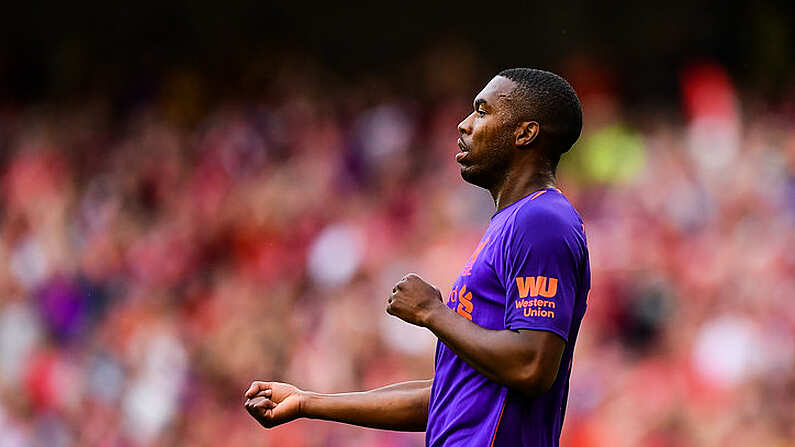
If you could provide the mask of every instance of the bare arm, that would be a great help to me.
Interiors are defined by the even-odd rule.
[[[329,394],[322,394],[304,391],[288,384],[273,382],[254,382],[246,393],[246,409],[263,427],[270,428],[302,417],[339,422],[373,428],[403,431],[424,431],[427,423],[429,398],[432,380],[422,380],[395,384],[364,392]]]
[[[414,274],[409,274],[395,286],[388,302],[387,312],[413,324],[430,329],[440,340],[477,371],[494,381],[531,397],[537,396],[548,390],[556,379],[566,341],[557,335],[546,331],[524,330],[519,331],[486,329],[459,315],[442,303],[440,291]]]
[[[530,397],[535,397],[547,391],[552,385],[557,375],[565,344],[564,340],[554,333],[545,331],[523,330],[519,331],[486,329],[458,315],[447,307],[443,305],[429,314],[425,325],[444,343],[463,360],[483,375],[496,382],[520,392]]]

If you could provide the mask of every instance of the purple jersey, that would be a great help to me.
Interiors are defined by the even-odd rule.
[[[426,439],[427,446],[474,446],[478,447],[519,446],[558,446],[566,406],[574,345],[586,307],[586,300],[590,285],[590,268],[582,220],[569,202],[557,189],[549,188],[531,194],[494,214],[486,232],[456,281],[446,301],[451,309],[482,327],[495,330],[518,330],[522,329],[551,331],[563,338],[566,344],[557,377],[550,390],[532,400],[484,377],[441,342],[437,344],[434,379],[431,394]]]

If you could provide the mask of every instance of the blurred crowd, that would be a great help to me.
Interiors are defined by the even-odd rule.
[[[104,102],[0,109],[0,446],[220,446],[224,445],[401,447],[423,445],[423,435],[370,430],[316,421],[300,421],[266,432],[244,411],[242,394],[252,380],[281,380],[318,392],[350,391],[432,376],[435,337],[385,314],[385,301],[394,282],[414,271],[447,292],[487,226],[494,206],[488,193],[462,181],[455,160],[457,123],[469,113],[476,89],[429,102],[397,94],[309,89],[297,84],[266,100],[237,100],[212,106],[208,113],[180,121],[192,104],[152,100],[115,119]],[[559,187],[585,218],[594,282],[576,353],[563,438],[565,446],[793,446],[795,432],[795,102],[769,106],[739,92],[721,66],[705,64],[683,71],[680,98],[639,110],[623,106],[609,86],[587,72],[568,73],[584,104],[584,135],[559,167]]]

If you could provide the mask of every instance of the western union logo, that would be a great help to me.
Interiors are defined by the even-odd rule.
[[[516,280],[518,291],[520,298],[541,296],[549,298],[554,297],[557,291],[558,280],[555,278],[548,278],[544,276],[532,276],[530,277],[517,277]]]

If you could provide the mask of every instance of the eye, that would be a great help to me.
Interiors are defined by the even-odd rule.
[[[483,116],[487,113],[483,110],[484,109],[479,108],[475,111],[478,115]]]

